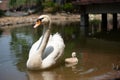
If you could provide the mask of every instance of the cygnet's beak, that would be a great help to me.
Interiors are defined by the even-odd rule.
[[[41,25],[41,21],[39,20],[37,20],[34,26],[34,28],[36,28]]]

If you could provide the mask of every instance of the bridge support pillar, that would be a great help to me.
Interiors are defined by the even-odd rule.
[[[81,32],[87,36],[88,34],[89,20],[88,14],[84,13],[81,13],[81,17],[80,20],[81,18],[80,23],[80,27],[84,28],[84,33],[83,31]]]
[[[103,13],[102,16],[101,29],[102,32],[106,32],[107,30],[107,13]]]
[[[117,29],[117,23],[118,25],[117,18],[117,13],[113,13],[112,16],[113,14],[113,30],[116,31]]]

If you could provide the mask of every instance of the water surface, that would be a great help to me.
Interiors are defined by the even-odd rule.
[[[118,74],[110,78],[116,77],[120,77],[120,73],[116,72],[118,71],[113,71],[112,66],[112,64],[120,64],[120,42],[110,41],[105,40],[103,39],[89,38],[85,37],[84,32],[79,26],[79,23],[70,23],[68,24],[61,25],[59,24],[53,24],[52,33],[53,34],[57,32],[59,32],[62,36],[64,39],[66,47],[62,59],[61,58],[62,63],[58,64],[60,65],[56,67],[55,68],[43,71],[31,71],[27,70],[26,66],[26,62],[28,57],[28,55],[30,48],[35,41],[38,40],[42,32],[42,27],[39,27],[38,29],[34,29],[33,30],[32,25],[28,26],[23,26],[19,27],[9,28],[2,29],[2,31],[0,37],[0,80],[101,80],[107,76],[110,77],[111,75]],[[71,53],[74,51],[75,51],[79,60],[78,64],[74,66],[68,65],[64,63],[64,59],[68,57],[71,57]]]

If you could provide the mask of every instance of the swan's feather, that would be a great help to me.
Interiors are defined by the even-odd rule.
[[[44,52],[42,56],[42,60],[46,58],[48,56],[50,56],[48,55],[54,51],[54,48],[51,46],[49,46],[45,48],[47,49],[44,50]]]
[[[53,54],[51,58],[54,58],[52,57],[56,58],[60,56],[62,52],[60,52],[61,48],[64,48],[65,47],[65,43],[64,45],[63,40],[60,34],[58,33],[54,34],[53,36],[51,35],[50,35],[47,46],[46,47],[42,56],[42,60],[43,59],[47,58],[50,54]],[[37,50],[41,42],[42,38],[42,37],[41,35],[40,39],[33,44],[30,50],[29,55],[31,54],[35,54],[35,53]]]
[[[54,34],[53,36],[50,37],[50,39],[43,54],[43,55],[47,55],[45,57],[47,58],[48,57],[50,56],[52,58],[54,57],[54,60],[57,56],[61,55],[61,52],[60,51],[61,51],[61,48],[64,48],[65,46],[63,42],[63,40],[59,33]],[[50,53],[52,56],[49,55]],[[48,55],[49,55],[49,56]],[[45,59],[45,58],[44,58]]]
[[[47,53],[46,59],[45,57],[42,62],[43,67],[51,66],[51,65],[55,64],[57,59],[61,56],[64,50],[65,45],[61,36],[59,36],[61,35],[57,33],[53,35],[50,41],[49,41],[45,50],[46,53],[44,53],[45,55]],[[50,51],[50,49],[51,49],[51,50]]]

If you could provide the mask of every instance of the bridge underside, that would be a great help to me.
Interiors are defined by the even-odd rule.
[[[101,31],[105,32],[106,30],[107,32],[107,15],[108,13],[112,14],[113,18],[113,22],[112,20],[113,24],[113,30],[117,30],[118,26],[118,22],[117,17],[118,17],[118,13],[120,13],[120,2],[116,2],[118,3],[108,3],[94,4],[90,4],[82,5],[84,4],[80,5],[82,4],[74,5],[78,8],[79,6],[79,10],[81,17],[81,21],[80,19],[81,23],[81,26],[84,27],[88,27],[89,23],[89,16],[87,15],[92,14],[101,14],[102,15],[101,18],[102,19],[101,24]]]

